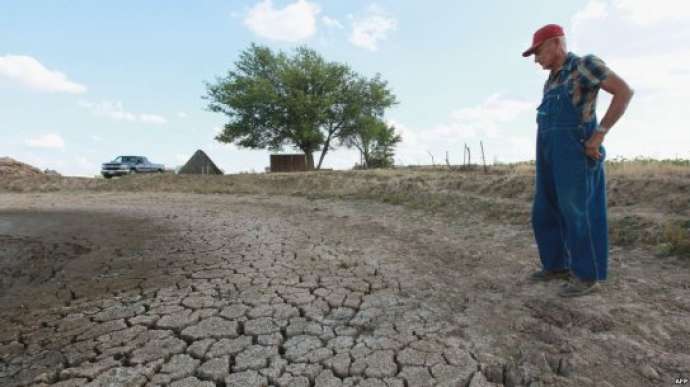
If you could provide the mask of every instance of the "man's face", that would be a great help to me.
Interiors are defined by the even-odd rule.
[[[535,62],[541,65],[543,69],[548,70],[552,70],[557,58],[557,39],[553,38],[547,40],[538,47],[534,52]]]

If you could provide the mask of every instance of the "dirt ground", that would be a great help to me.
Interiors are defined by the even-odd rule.
[[[310,199],[296,196],[235,194],[54,192],[50,193],[0,193],[0,386],[48,385],[63,386],[372,386],[393,387],[438,386],[664,386],[690,376],[690,290],[688,286],[690,260],[673,257],[657,258],[649,248],[611,248],[610,277],[599,293],[568,301],[555,295],[563,282],[533,283],[525,279],[539,265],[530,225],[485,221],[479,212],[452,219],[409,208],[367,200]]]

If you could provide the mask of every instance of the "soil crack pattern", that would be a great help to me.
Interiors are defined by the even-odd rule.
[[[15,252],[28,247],[48,257],[66,255],[56,273],[69,272],[74,265],[81,265],[80,275],[45,274],[46,262],[22,267],[22,280],[2,282],[16,302],[3,304],[0,337],[0,386],[92,386],[361,387],[584,385],[612,386],[614,381],[588,379],[586,349],[594,348],[595,357],[610,356],[637,366],[639,385],[661,380],[663,373],[687,371],[688,357],[678,351],[662,354],[652,346],[642,347],[618,317],[635,311],[620,304],[618,309],[603,311],[583,309],[552,297],[538,298],[538,290],[486,279],[480,257],[491,255],[464,233],[465,248],[456,251],[436,219],[412,221],[418,214],[382,204],[321,200],[316,204],[305,199],[284,197],[254,199],[250,196],[166,195],[164,202],[153,195],[94,195],[81,199],[47,193],[31,217],[56,206],[66,213],[90,214],[78,239],[45,249],[40,235],[0,235],[4,250]],[[129,224],[132,233],[147,233],[151,236],[130,243],[133,234],[120,228],[98,229],[90,223],[109,213],[118,213],[124,220],[108,217],[107,221]],[[641,327],[670,336],[684,323],[679,316],[676,324]],[[122,231],[122,237],[105,246],[102,233]],[[12,198],[14,206],[28,206],[31,199],[17,195]],[[638,349],[633,359],[613,352],[627,348]],[[513,231],[527,247],[528,234]],[[54,301],[49,307],[39,300],[44,296]],[[442,264],[453,261],[452,275]],[[596,347],[598,339],[615,343]],[[644,362],[654,356],[658,359],[653,365]],[[519,301],[510,305],[510,293]]]

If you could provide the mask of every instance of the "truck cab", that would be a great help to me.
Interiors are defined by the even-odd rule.
[[[129,174],[144,173],[153,173],[157,172],[160,173],[164,172],[164,164],[151,163],[145,156],[117,156],[114,160],[102,164],[101,174],[106,178],[110,178],[114,176],[120,176]]]

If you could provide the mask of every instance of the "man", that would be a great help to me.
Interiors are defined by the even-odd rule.
[[[607,279],[608,263],[608,241],[606,191],[604,169],[605,150],[602,145],[605,136],[623,114],[633,94],[627,84],[604,64],[602,60],[592,55],[581,57],[567,51],[563,28],[551,23],[534,32],[532,46],[523,53],[523,58],[535,54],[535,62],[551,72],[544,86],[543,99],[537,111],[538,134],[537,141],[535,196],[532,211],[532,223],[543,269],[531,275],[532,280],[571,279],[561,290],[559,296],[570,297],[585,295],[598,289],[598,282]],[[600,88],[612,94],[613,98],[603,119],[598,124],[595,111],[597,95]]]

